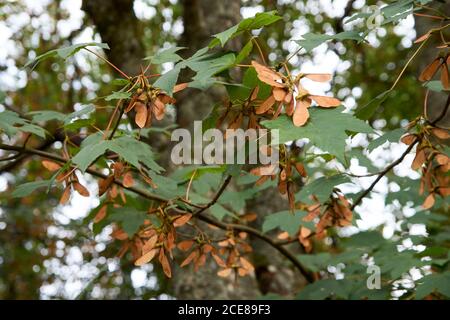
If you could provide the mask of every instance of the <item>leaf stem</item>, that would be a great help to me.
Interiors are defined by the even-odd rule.
[[[124,72],[112,63],[107,59],[98,54],[94,51],[91,50],[87,48],[82,48],[93,54],[105,62],[113,68],[123,76],[128,79],[130,79],[130,76],[129,76]]]

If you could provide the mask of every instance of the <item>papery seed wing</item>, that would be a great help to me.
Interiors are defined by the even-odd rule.
[[[341,101],[339,99],[331,97],[325,96],[310,95],[309,97],[313,100],[321,107],[327,108],[330,107],[336,107],[340,105],[341,105]]]
[[[270,85],[274,87],[278,87],[281,88],[285,87],[281,80],[283,79],[282,75],[274,71],[267,67],[262,65],[255,61],[252,61],[252,65],[255,69],[257,73],[258,77],[261,81]]]

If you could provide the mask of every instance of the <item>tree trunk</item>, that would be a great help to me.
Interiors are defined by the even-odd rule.
[[[141,23],[136,17],[134,13],[133,6],[134,0],[111,0],[107,1],[97,0],[84,0],[82,4],[82,8],[92,20],[101,36],[103,41],[109,45],[110,49],[107,53],[109,60],[130,76],[137,74],[140,70],[142,60],[145,56],[145,48],[142,41],[143,36]]]
[[[218,269],[214,261],[209,261],[198,273],[189,268],[176,268],[172,284],[174,297],[181,299],[251,299],[268,292],[274,292],[282,294],[292,291],[292,287],[303,281],[290,267],[284,265],[285,261],[271,248],[258,240],[251,240],[256,252],[254,256],[253,263],[257,266],[256,277],[252,276],[239,279],[238,283],[230,279],[223,279],[217,276]],[[83,2],[83,9],[93,21],[104,42],[108,43],[111,49],[107,52],[109,60],[128,74],[133,75],[139,72],[139,67],[145,54],[142,38],[142,28],[133,11],[133,0],[117,0],[109,1],[91,0]],[[182,53],[187,57],[208,44],[211,40],[211,35],[218,33],[240,22],[240,0],[182,0],[184,29],[179,45],[188,48]],[[177,123],[180,127],[191,128],[194,120],[201,120],[208,114],[214,104],[223,99],[226,94],[225,89],[220,86],[214,86],[205,92],[194,89],[187,89],[177,95]],[[276,190],[265,191],[263,196],[250,203],[247,207],[247,212],[256,212],[263,215],[279,211],[286,207],[285,201],[279,197]],[[226,49],[239,50],[241,44],[239,39],[235,39],[228,44]],[[181,75],[181,81],[187,81],[191,74],[185,73]]]
[[[184,31],[178,45],[188,48],[183,53],[185,57],[189,57],[198,50],[208,45],[212,35],[220,32],[240,22],[240,0],[182,0],[183,10]],[[218,266],[210,259],[204,267],[198,272],[194,272],[192,268],[176,269],[176,275],[173,283],[174,295],[180,299],[249,299],[257,297],[260,293],[255,278],[251,277],[240,278],[236,284],[234,280],[217,277]],[[226,94],[225,89],[220,86],[214,86],[205,92],[201,92],[195,89],[187,89],[177,95],[177,123],[180,127],[192,129],[193,121],[204,119],[211,109],[213,105],[224,98]],[[238,50],[240,46],[239,39],[228,44],[227,49]],[[187,81],[192,74],[185,73],[180,76],[182,81]]]

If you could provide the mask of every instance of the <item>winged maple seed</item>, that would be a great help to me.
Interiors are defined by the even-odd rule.
[[[306,78],[318,82],[326,82],[331,80],[331,74],[312,74],[301,73],[294,78],[291,77],[289,71],[285,65],[288,75],[286,76],[252,60],[252,65],[255,69],[260,80],[272,87],[272,94],[266,100],[262,102],[256,110],[256,114],[273,114],[274,119],[281,113],[283,105],[286,114],[293,118],[293,122],[295,126],[303,126],[309,118],[308,108],[312,105],[312,101],[316,102],[318,106],[323,108],[336,107],[341,104],[340,100],[332,97],[313,95],[308,92],[300,83],[301,79]]]
[[[253,168],[250,172],[252,174],[261,177],[254,184],[258,186],[270,179],[275,180],[278,176],[278,191],[283,196],[287,196],[290,209],[293,211],[295,207],[295,185],[293,171],[295,169],[301,177],[306,177],[306,171],[303,165],[294,154],[293,151],[289,152],[285,146],[281,146],[280,156],[278,163]],[[277,152],[272,147],[268,147],[266,152]]]
[[[124,203],[126,203],[125,195],[122,188],[118,188],[117,184],[113,182],[122,180],[122,185],[126,188],[130,188],[135,184],[132,172],[130,168],[124,163],[119,161],[115,161],[110,166],[110,173],[106,179],[99,179],[98,181],[99,197],[108,192],[108,199],[114,199],[120,194],[121,197]],[[141,169],[139,172],[141,177],[153,188],[157,187],[153,182],[151,178],[146,175]]]
[[[80,183],[76,172],[75,168],[69,168],[65,170],[61,171],[62,167],[61,165],[55,162],[48,160],[44,160],[41,162],[43,167],[52,172],[58,171],[58,175],[56,177],[56,181],[60,183],[64,183],[65,187],[60,200],[60,204],[66,204],[70,198],[72,189],[78,192],[81,196],[86,197],[90,196],[88,189]]]
[[[243,232],[239,232],[236,236],[233,232],[227,232],[227,239],[222,240],[218,244],[221,248],[219,249],[219,253],[224,256],[228,256],[225,262],[218,262],[215,257],[216,263],[223,268],[217,272],[218,276],[222,277],[226,277],[230,276],[233,272],[237,275],[242,277],[248,275],[252,274],[254,270],[254,266],[245,258],[241,255],[243,254],[251,252],[252,250],[251,246],[246,243],[247,233]]]
[[[449,72],[450,58],[450,53],[445,56],[440,56],[434,59],[422,72],[419,77],[419,80],[423,82],[426,81],[430,81],[440,70],[440,80],[444,89],[446,90],[450,90],[450,76]]]
[[[450,139],[450,134],[447,130],[431,126],[423,126],[417,134],[408,134],[402,137],[401,141],[408,145],[418,141],[416,152],[411,168],[415,170],[421,170],[421,178],[419,190],[420,195],[428,193],[422,206],[426,209],[430,209],[435,203],[437,194],[444,198],[450,195],[450,178],[448,174],[450,167],[450,158],[439,149],[439,144],[435,139],[446,140]],[[430,141],[436,141],[433,143]]]
[[[163,119],[166,111],[165,110],[167,104],[172,104],[176,102],[176,100],[160,89],[155,87],[150,84],[147,77],[142,72],[136,79],[133,86],[137,88],[124,111],[126,114],[132,110],[135,110],[135,123],[139,128],[150,127],[154,118],[159,121]],[[183,90],[187,87],[187,83],[182,83],[175,86],[173,90],[173,93]]]
[[[253,272],[254,268],[252,264],[246,259],[242,257],[242,253],[249,253],[252,249],[245,241],[248,235],[244,232],[241,232],[236,235],[231,231],[227,233],[227,238],[223,240],[218,241],[218,247],[214,247],[211,240],[205,238],[205,234],[202,233],[194,239],[182,240],[176,244],[176,230],[174,229],[187,225],[193,215],[189,214],[171,216],[165,212],[164,208],[149,208],[149,214],[157,218],[160,223],[155,224],[153,219],[146,220],[143,227],[131,238],[121,228],[116,227],[112,235],[113,238],[124,242],[118,254],[120,258],[129,250],[131,250],[136,266],[141,266],[152,261],[157,257],[161,265],[166,276],[170,278],[172,274],[170,260],[173,260],[173,250],[176,248],[181,251],[189,253],[181,263],[179,267],[183,267],[193,264],[196,272],[201,267],[205,265],[207,258],[211,257],[222,271],[219,271],[219,275],[224,276],[223,270],[235,270],[239,276],[244,276]],[[220,256],[227,256],[226,261]],[[99,212],[102,212],[104,207],[102,207]]]
[[[189,220],[184,216],[172,217],[165,213],[162,207],[149,209],[149,218],[153,215],[153,220],[149,219],[144,221],[144,225],[140,227],[139,231],[131,237],[120,228],[116,227],[115,231],[112,233],[112,237],[116,239],[124,242],[118,254],[120,258],[130,249],[136,266],[141,266],[152,261],[156,256],[161,265],[166,276],[170,278],[172,274],[170,262],[173,258],[173,251],[176,247],[176,233],[175,228],[185,223]],[[173,223],[182,218],[186,221],[183,223]]]
[[[180,267],[184,267],[190,264],[194,264],[194,270],[196,271],[206,263],[206,260],[209,255],[211,256],[219,267],[225,267],[226,265],[222,258],[218,254],[218,250],[209,242],[205,241],[199,237],[194,240],[187,240],[183,241],[178,244],[178,248],[183,251],[189,251],[195,244],[195,248],[187,255],[180,265]]]
[[[306,222],[312,221],[319,217],[319,220],[316,224],[315,235],[317,239],[321,239],[325,237],[327,229],[331,227],[343,227],[351,225],[353,216],[350,203],[339,190],[335,189],[327,202],[322,205],[314,195],[312,198],[316,203],[305,208],[309,212],[302,220]],[[299,242],[303,244],[307,250],[311,250],[311,243],[309,239],[312,232],[311,230],[302,227],[299,232]]]
[[[225,123],[228,130],[229,129],[232,130],[240,128],[244,125],[248,129],[260,129],[261,127],[259,124],[259,117],[256,112],[255,106],[257,103],[257,99],[259,91],[259,87],[257,86],[252,89],[247,99],[243,101],[236,101],[232,102],[227,100],[223,102],[223,109],[225,110],[221,116],[217,118],[216,124],[216,128],[221,128]],[[226,131],[225,133],[225,139],[226,137]]]

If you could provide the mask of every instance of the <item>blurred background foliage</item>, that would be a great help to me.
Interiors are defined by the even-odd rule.
[[[0,193],[0,299],[75,298],[88,298],[143,299],[172,297],[169,284],[159,269],[149,265],[136,270],[129,259],[118,260],[113,258],[118,249],[108,236],[108,229],[94,237],[89,224],[82,220],[99,201],[94,197],[81,207],[71,204],[65,207],[58,205],[58,191],[36,193],[25,198],[11,199],[10,192],[12,186],[41,177],[47,178],[38,161],[28,161],[26,167],[1,171]],[[3,97],[0,102],[1,108],[9,108],[23,114],[37,110],[54,110],[69,113],[95,98],[107,95],[118,87],[111,83],[115,76],[109,67],[94,56],[82,53],[65,60],[47,59],[30,72],[21,68],[27,61],[48,50],[75,43],[92,41],[103,42],[93,19],[81,9],[81,1],[32,1],[18,0],[0,2],[0,87]],[[340,42],[323,45],[309,53],[294,56],[291,61],[293,68],[321,66],[320,72],[335,72],[333,91],[350,110],[363,106],[390,87],[411,54],[411,47],[416,36],[417,19],[410,15],[396,25],[390,25],[371,32],[368,37],[369,43]],[[308,32],[321,33],[339,32],[345,29],[342,19],[371,4],[382,5],[382,1],[242,0],[240,14],[246,18],[257,12],[275,10],[283,17],[283,21],[264,29],[260,35],[263,50],[274,64],[295,51],[298,46],[291,41]],[[386,250],[393,250],[406,239],[414,245],[426,245],[428,254],[444,259],[432,268],[445,268],[450,238],[450,226],[448,216],[428,212],[420,217],[410,214],[413,206],[422,203],[415,191],[407,193],[402,191],[417,190],[417,180],[406,179],[392,174],[389,180],[400,188],[392,188],[386,203],[392,203],[393,222],[401,225],[391,234],[397,242],[387,243],[380,235],[383,228],[383,221],[373,228],[377,233],[361,233],[367,237],[356,240],[351,237],[335,244],[335,253],[352,251],[366,240],[373,251],[377,249],[376,242]],[[195,19],[183,21],[183,11],[190,1],[164,0],[134,0],[133,12],[145,50],[141,57],[149,56],[161,48],[175,45],[179,42],[186,24],[192,23]],[[387,130],[398,128],[422,112],[423,91],[417,81],[420,64],[415,62],[406,72],[393,94],[369,119],[376,129]],[[355,256],[315,255],[312,259],[301,257],[312,270],[326,270],[328,265],[357,262]],[[313,288],[301,292],[299,298],[321,298],[318,288],[323,284],[332,289],[334,284],[320,282]],[[420,257],[400,261],[400,274],[423,263]],[[411,226],[425,223],[429,237],[412,236],[408,233]],[[110,112],[96,112],[97,124],[106,124]],[[337,291],[336,298],[351,298],[349,291]],[[360,156],[360,164],[367,160],[367,166],[373,166],[370,160]],[[356,274],[362,271],[356,268],[347,272]],[[324,172],[329,169],[323,163],[319,165]],[[408,284],[399,284],[400,289],[408,289]],[[72,202],[87,201],[83,198],[75,198]],[[415,219],[401,224],[409,216]],[[97,105],[98,110],[110,107]]]

